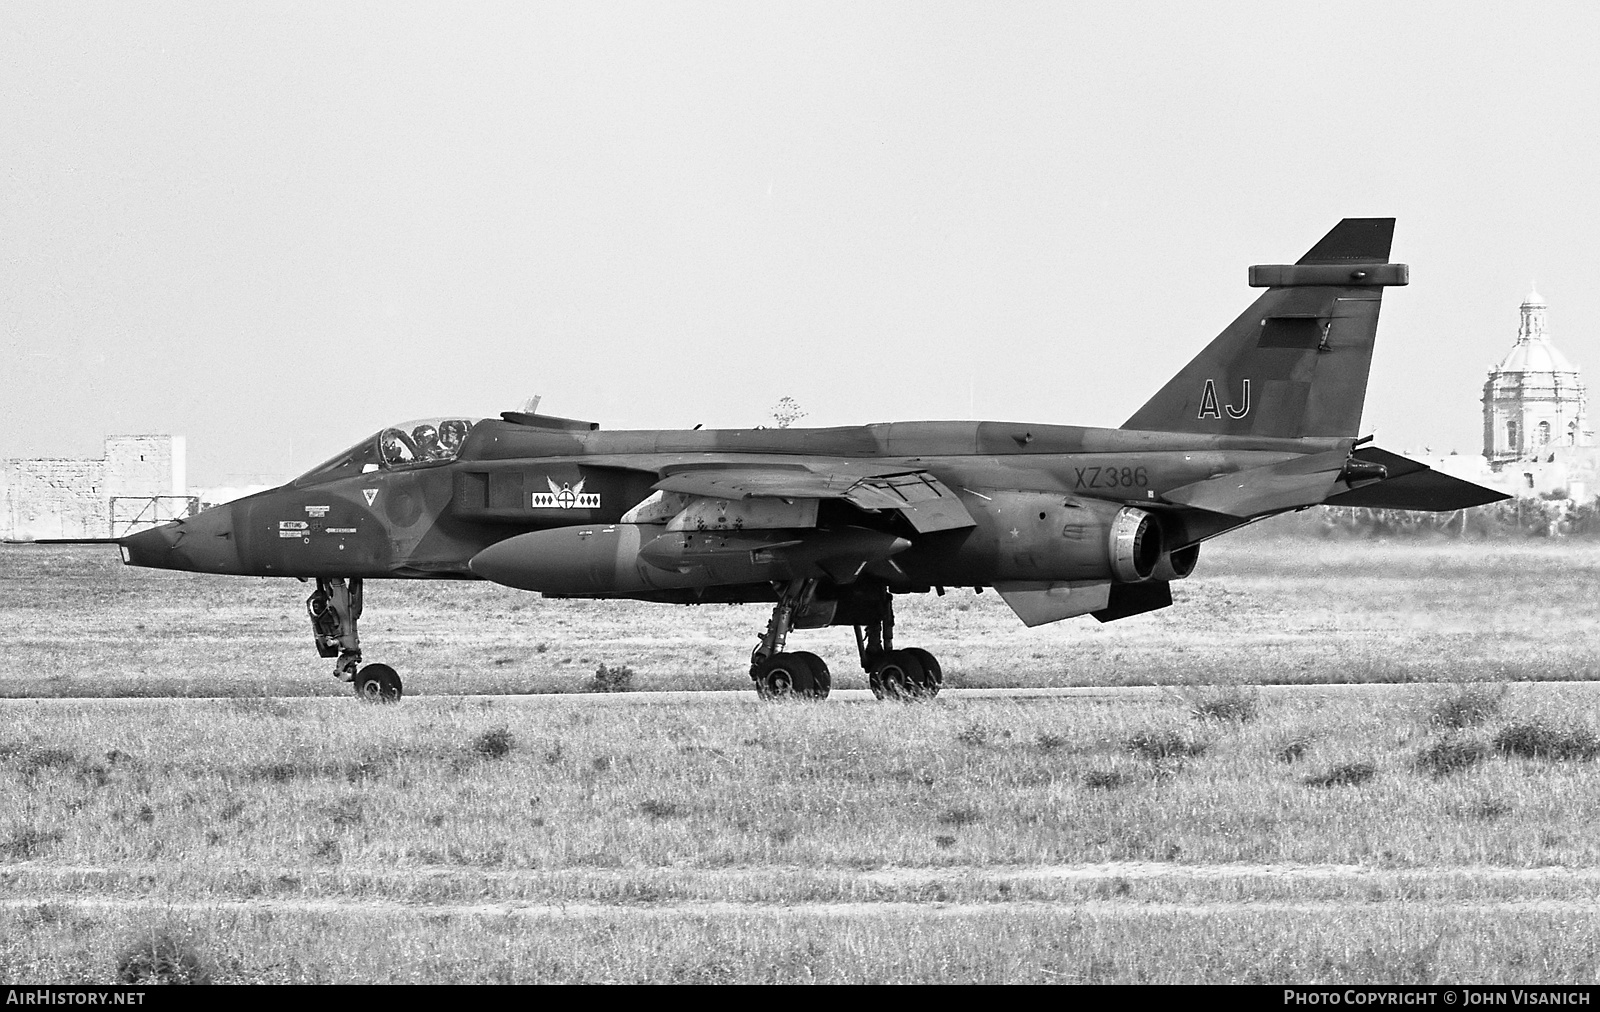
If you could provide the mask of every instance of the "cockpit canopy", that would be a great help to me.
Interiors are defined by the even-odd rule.
[[[312,469],[297,479],[296,484],[318,483],[372,471],[404,469],[450,462],[457,458],[466,439],[479,420],[460,418],[431,418],[408,422],[386,428]]]

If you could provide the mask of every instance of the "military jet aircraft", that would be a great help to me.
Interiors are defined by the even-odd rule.
[[[1119,429],[993,421],[925,421],[807,429],[600,431],[597,424],[527,412],[507,412],[495,419],[439,418],[387,427],[283,486],[118,540],[127,565],[316,581],[307,605],[317,649],[364,698],[395,699],[403,692],[397,672],[382,662],[364,665],[358,630],[366,581],[376,579],[481,579],[554,597],[621,598],[681,604],[765,602],[773,609],[751,659],[750,674],[761,696],[827,696],[829,666],[813,653],[785,649],[791,629],[853,626],[858,659],[878,697],[935,695],[943,681],[940,663],[928,650],[896,643],[894,596],[991,586],[1029,627],[1087,614],[1104,623],[1170,606],[1171,584],[1192,573],[1203,541],[1261,518],[1318,504],[1452,511],[1506,497],[1372,446],[1358,432],[1383,289],[1408,284],[1408,266],[1388,262],[1394,219],[1344,219],[1295,264],[1250,267],[1249,285],[1266,290]]]

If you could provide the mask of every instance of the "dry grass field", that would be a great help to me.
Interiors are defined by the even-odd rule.
[[[362,630],[370,657],[396,664],[415,696],[396,706],[360,705],[326,674],[310,647],[296,584],[125,570],[94,550],[0,549],[0,732],[0,980],[424,981],[1592,982],[1600,971],[1600,719],[1593,669],[1595,549],[1558,546],[1241,541],[1208,555],[1172,610],[1103,627],[1088,621],[1026,631],[991,593],[905,602],[903,638],[936,651],[955,685],[1169,684],[1120,696],[759,705],[741,696],[690,700],[578,694],[599,663],[633,667],[635,688],[744,688],[743,658],[764,617],[760,610],[553,602],[477,585],[376,584]],[[845,630],[797,633],[795,645],[823,652],[851,686]]]
[[[686,703],[592,705],[575,696],[504,700],[418,699],[390,708],[329,699],[9,701],[0,761],[0,978],[63,981],[136,977],[141,944],[193,955],[166,972],[229,981],[1507,981],[1592,980],[1599,971],[1600,785],[1591,759],[1600,744],[1582,722],[1597,697],[1588,685],[1519,685],[1463,709],[1444,687],[1364,686],[1341,690],[1195,691],[1110,700],[950,700],[927,705]],[[1546,756],[1517,754],[1521,734],[1556,750]]]

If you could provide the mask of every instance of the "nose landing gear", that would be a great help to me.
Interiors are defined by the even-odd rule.
[[[361,660],[361,653],[357,625],[363,607],[363,583],[362,579],[317,578],[315,591],[307,599],[306,606],[313,627],[314,641],[320,657],[337,657],[334,674],[343,681],[352,681]]]
[[[312,625],[315,645],[319,655],[324,658],[337,657],[334,675],[342,681],[351,682],[358,697],[374,701],[393,701],[402,698],[402,684],[398,674],[388,665],[374,664],[361,668],[362,655],[359,642],[358,623],[363,608],[363,581],[359,578],[317,578],[315,591],[307,598],[306,606]]]

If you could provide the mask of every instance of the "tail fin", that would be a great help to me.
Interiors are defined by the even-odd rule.
[[[1125,429],[1282,437],[1357,435],[1384,286],[1408,284],[1408,267],[1388,262],[1394,223],[1392,217],[1342,220],[1295,265],[1250,267],[1250,285],[1269,289],[1124,424]]]

